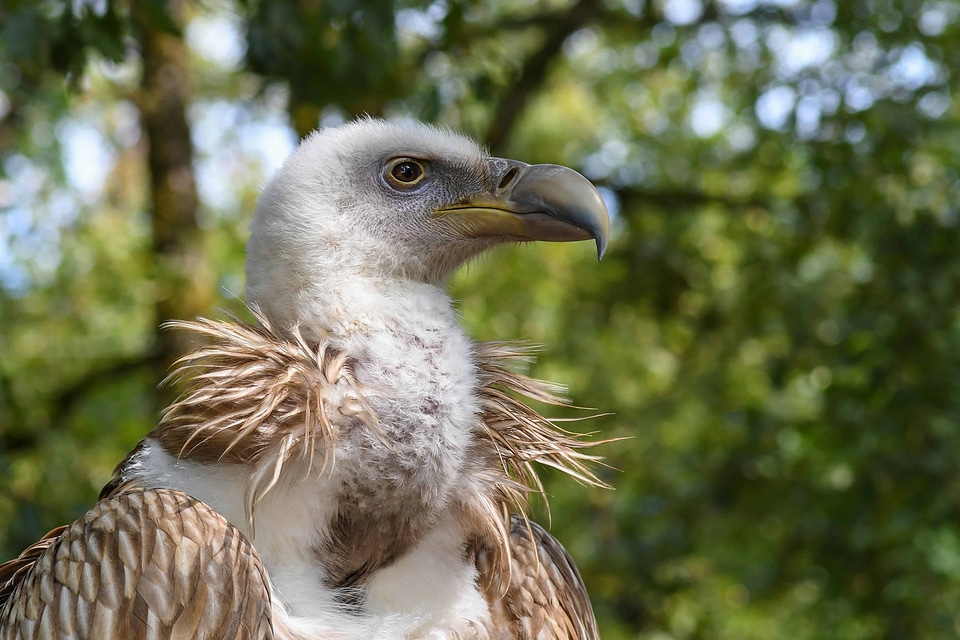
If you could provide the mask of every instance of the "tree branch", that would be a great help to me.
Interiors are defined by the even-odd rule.
[[[0,435],[2,435],[4,443],[10,438],[19,439],[19,432],[24,430],[25,417],[26,413],[18,399],[16,393],[12,378],[3,365],[2,361],[0,361],[0,398],[6,406],[9,413],[9,419],[8,428],[4,428],[0,425]]]
[[[74,382],[57,392],[50,402],[52,408],[50,422],[54,427],[69,415],[84,398],[88,396],[97,389],[110,384],[120,378],[129,376],[145,370],[155,370],[162,361],[162,354],[155,350],[149,353],[107,363],[99,369],[87,372]]]
[[[708,204],[717,204],[731,208],[760,207],[767,208],[770,203],[766,199],[754,197],[742,198],[737,198],[722,194],[711,194],[693,190],[671,189],[648,189],[636,186],[612,189],[620,198],[624,209],[643,204],[659,206],[694,206]]]
[[[47,424],[55,429],[76,409],[77,405],[97,389],[113,383],[118,379],[147,370],[154,370],[160,358],[154,353],[147,354],[107,363],[99,369],[87,372],[71,384],[57,391],[47,404],[52,408]],[[0,449],[8,453],[39,449],[41,437],[49,430],[42,425],[27,423],[28,417],[23,409],[17,402],[12,383],[5,371],[0,368],[0,393],[12,412],[11,428],[0,431]]]
[[[623,211],[645,205],[666,208],[688,208],[705,205],[717,205],[734,210],[741,210],[753,208],[769,210],[788,202],[804,215],[811,216],[813,207],[811,197],[806,194],[787,199],[760,193],[744,197],[737,197],[726,194],[713,194],[695,190],[671,189],[650,189],[634,186],[616,188],[610,187],[620,199]]]
[[[493,152],[500,152],[505,145],[516,121],[530,99],[541,87],[545,80],[550,64],[560,52],[565,41],[570,35],[595,19],[602,14],[603,8],[599,0],[581,0],[567,12],[544,22],[545,36],[541,48],[526,59],[516,81],[501,99],[498,104],[485,137],[485,143]]]
[[[420,51],[415,60],[414,69],[421,69],[431,54],[443,52],[450,52],[456,43],[471,43],[491,37],[501,37],[506,31],[517,31],[530,28],[545,28],[549,30],[555,28],[557,24],[563,21],[566,14],[553,12],[520,17],[507,18],[496,22],[470,26],[464,29],[462,23],[455,28],[449,25],[444,29],[442,38],[434,42],[430,42]]]
[[[148,165],[150,175],[153,243],[153,255],[158,271],[159,294],[155,303],[156,357],[149,360],[155,367],[157,379],[162,379],[169,367],[189,347],[181,334],[158,330],[162,322],[177,318],[194,318],[211,308],[215,285],[198,239],[200,235],[197,217],[199,201],[193,168],[193,155],[190,126],[186,113],[192,89],[187,61],[188,53],[183,39],[155,20],[158,11],[176,25],[182,24],[185,3],[181,0],[151,0],[131,3],[131,17],[135,26],[143,63],[143,75],[135,99],[140,112],[141,126],[149,142]],[[158,395],[158,404],[164,404],[164,399]]]

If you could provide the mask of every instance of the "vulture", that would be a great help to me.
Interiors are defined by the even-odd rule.
[[[599,637],[590,601],[574,562],[558,541],[524,514],[530,492],[542,492],[535,465],[557,468],[589,486],[603,484],[591,470],[590,442],[541,416],[524,399],[561,404],[561,387],[527,377],[517,370],[532,352],[519,343],[477,343],[467,337],[445,288],[450,272],[483,251],[506,242],[594,240],[601,257],[610,234],[607,210],[595,186],[573,169],[492,157],[469,138],[429,125],[367,118],[317,132],[306,138],[262,191],[251,227],[246,260],[247,303],[256,321],[199,319],[174,325],[196,335],[197,346],[172,373],[184,390],[155,427],[120,463],[96,505],[75,523],[56,529],[0,568],[0,639],[370,639],[594,639]]]

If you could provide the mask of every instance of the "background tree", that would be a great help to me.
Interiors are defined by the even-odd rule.
[[[615,217],[615,240],[600,267],[587,246],[525,246],[472,266],[453,283],[472,333],[479,338],[525,337],[550,345],[532,372],[569,383],[575,401],[616,412],[581,426],[632,439],[604,448],[616,492],[593,492],[550,481],[554,528],[580,562],[606,638],[948,638],[960,634],[960,385],[955,374],[960,362],[960,112],[953,75],[960,66],[960,3],[955,0],[644,0],[388,2],[103,0],[73,2],[8,0],[0,9],[0,483],[0,551],[8,558],[47,529],[87,509],[117,460],[157,419],[159,371],[185,346],[155,330],[159,319],[242,310],[242,245],[258,185],[310,128],[362,114],[417,117],[451,125],[483,140],[495,151],[532,161],[569,163],[602,185]]]

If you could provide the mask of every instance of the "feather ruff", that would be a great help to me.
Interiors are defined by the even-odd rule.
[[[316,451],[323,451],[319,471],[335,464],[336,423],[343,423],[343,416],[355,417],[376,434],[380,425],[353,373],[353,361],[324,340],[312,345],[295,328],[288,337],[275,330],[261,312],[251,310],[259,326],[234,318],[229,321],[204,320],[167,323],[168,328],[189,331],[207,342],[179,360],[167,383],[186,383],[185,391],[166,411],[152,435],[172,455],[200,462],[233,462],[253,467],[245,494],[248,525],[253,532],[255,506],[276,484],[291,461],[307,462],[296,467],[312,472]],[[484,486],[467,507],[479,532],[497,542],[491,545],[505,574],[509,574],[510,513],[518,514],[525,523],[529,494],[536,493],[548,503],[535,463],[554,468],[589,486],[607,487],[588,466],[601,458],[583,451],[606,441],[587,441],[584,435],[565,430],[525,403],[524,399],[550,405],[569,406],[563,387],[518,373],[519,366],[532,360],[537,348],[514,342],[476,343],[473,356],[479,373],[482,414],[476,425],[473,452],[476,464],[472,472]]]

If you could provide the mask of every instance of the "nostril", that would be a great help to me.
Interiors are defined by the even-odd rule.
[[[518,169],[514,167],[509,169],[504,175],[501,180],[498,186],[498,190],[502,190],[509,186],[513,181],[519,173]]]

